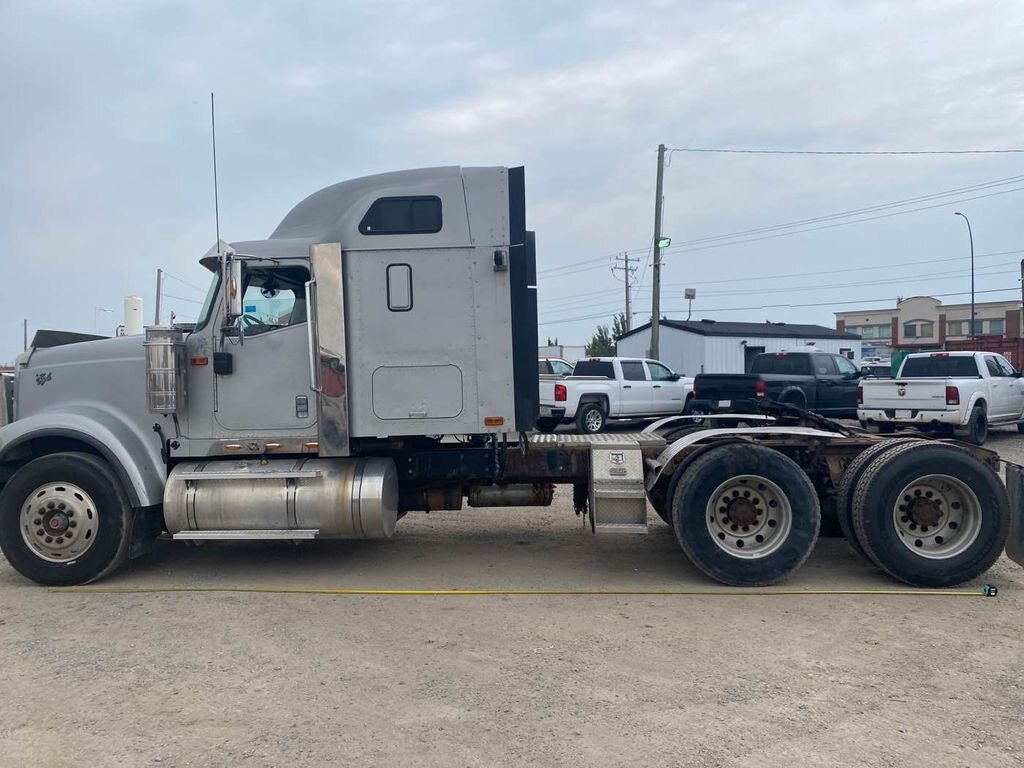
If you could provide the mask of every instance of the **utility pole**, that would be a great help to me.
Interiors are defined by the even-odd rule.
[[[23,351],[27,351],[28,346],[27,339],[27,317],[23,321]],[[1024,270],[1024,261],[1022,261],[1022,270]],[[1024,272],[1021,273],[1024,274]],[[1024,291],[1024,289],[1021,290]]]
[[[161,286],[162,282],[162,269],[158,269],[157,272],[156,295],[155,308],[155,316],[154,325],[160,325],[161,309],[161,294],[162,290]]]
[[[659,359],[660,303],[661,252],[660,243],[662,235],[662,210],[664,159],[666,148],[664,144],[659,144],[658,149],[654,230],[653,257],[652,300],[651,332],[649,358],[654,359]]]
[[[631,330],[631,279],[637,268],[630,266],[630,257],[628,252],[624,252],[616,257],[616,261],[624,262],[622,266],[617,265],[612,267],[613,272],[622,269],[625,288],[625,317],[624,330]]]

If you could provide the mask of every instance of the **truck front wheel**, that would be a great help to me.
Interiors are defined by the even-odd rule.
[[[90,454],[69,452],[48,455],[36,459],[17,470],[0,494],[0,548],[10,564],[20,573],[35,582],[49,586],[60,586],[87,583],[110,573],[127,558],[131,517],[131,507],[115,475],[104,461]]]
[[[577,414],[576,419],[577,426],[580,432],[588,434],[593,434],[601,432],[604,428],[606,423],[606,418],[600,403],[594,402],[589,402],[581,405]]]
[[[692,462],[679,478],[672,501],[674,529],[681,548],[700,570],[720,582],[734,586],[759,586],[773,584],[783,580],[800,566],[809,555],[818,536],[821,520],[819,502],[811,480],[793,460],[778,452],[761,446],[736,444],[710,450]]]

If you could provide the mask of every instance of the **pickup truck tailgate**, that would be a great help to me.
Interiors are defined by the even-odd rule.
[[[862,408],[871,409],[895,409],[946,410],[946,379],[898,379],[889,380],[864,381],[861,385],[863,389],[863,399]]]

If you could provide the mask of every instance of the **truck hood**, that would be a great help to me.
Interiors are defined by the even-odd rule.
[[[144,411],[144,363],[143,336],[138,335],[89,341],[42,349],[33,349],[19,357],[16,372],[16,416],[22,418],[48,408],[54,404],[86,401],[101,402],[109,406],[120,404],[134,410]]]

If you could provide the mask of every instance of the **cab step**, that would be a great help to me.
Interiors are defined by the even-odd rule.
[[[248,540],[252,541],[275,540],[311,540],[316,538],[319,533],[319,529],[267,529],[265,530],[190,530],[177,532],[171,537],[175,540],[199,540],[203,541],[216,540]]]

